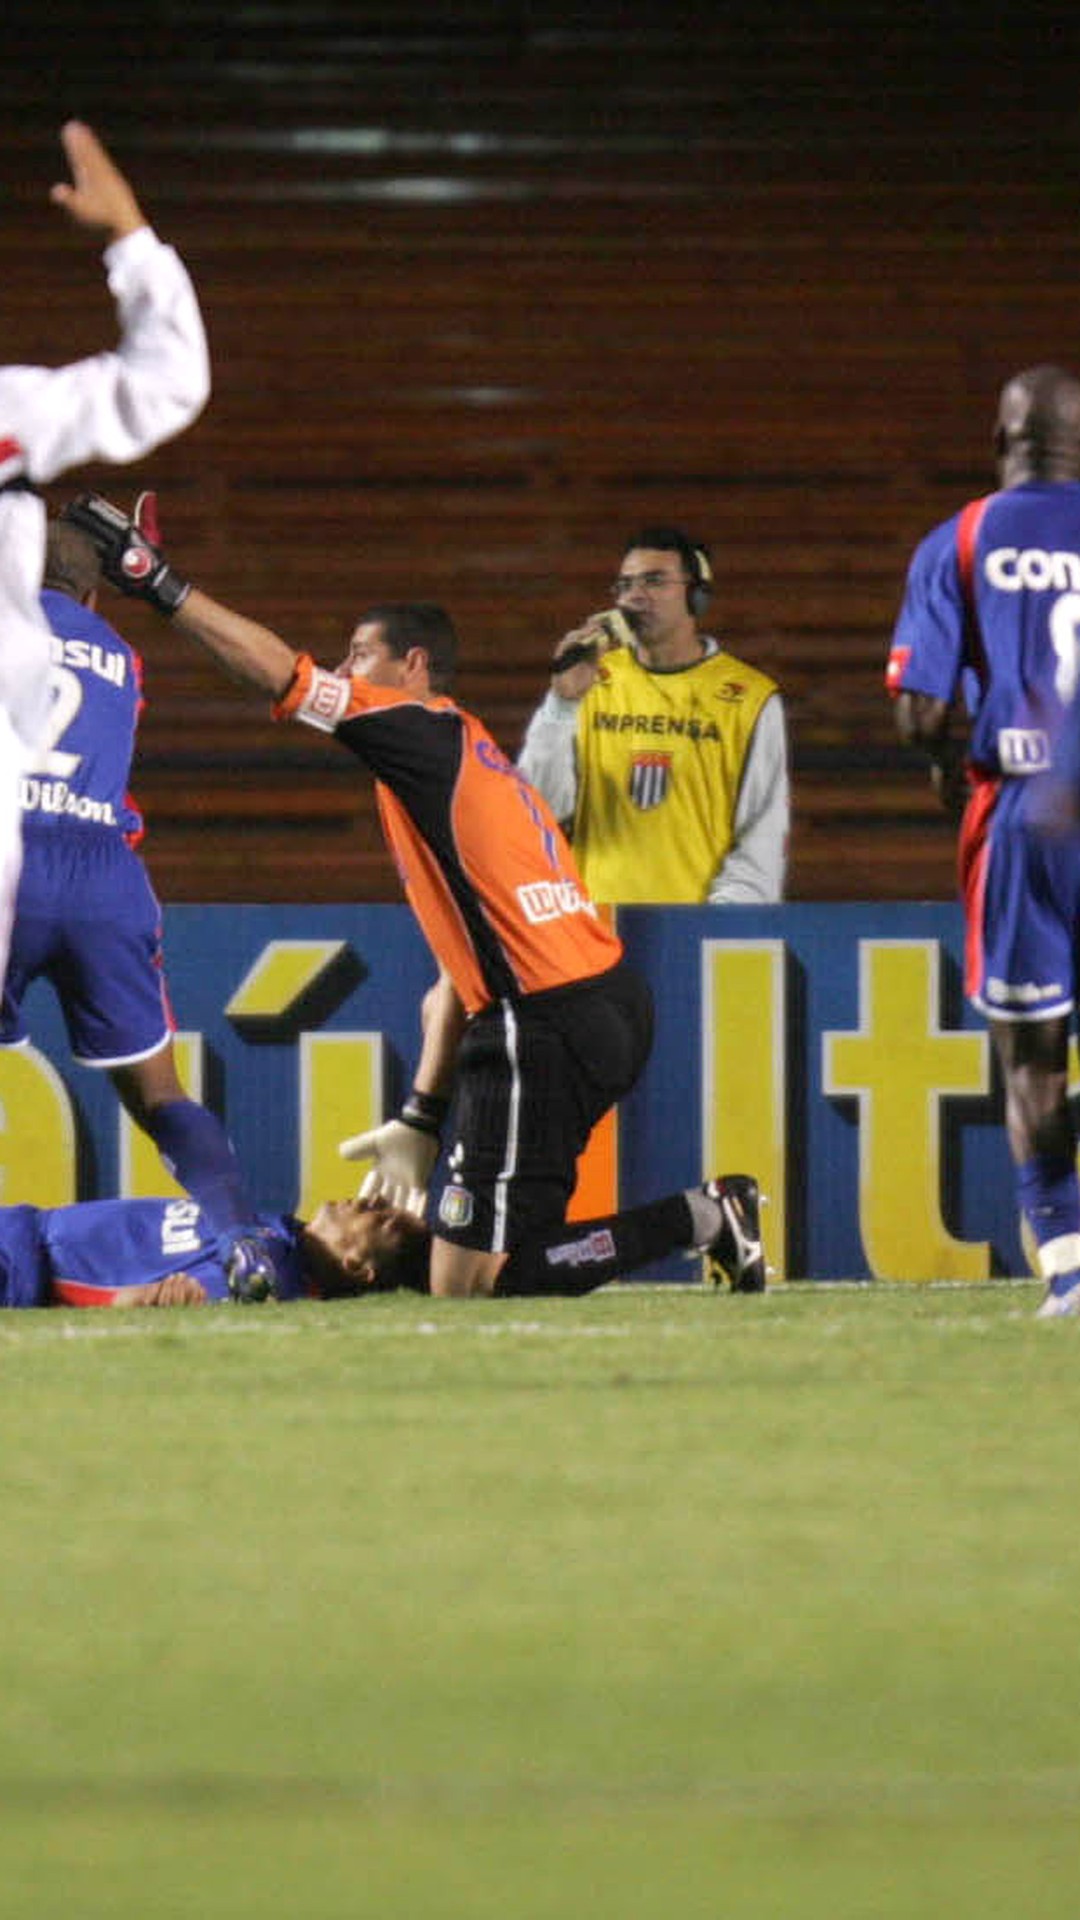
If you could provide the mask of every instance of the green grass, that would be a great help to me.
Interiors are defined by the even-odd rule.
[[[249,1920],[712,1920],[1074,1917],[1080,1897],[1080,1541],[1071,1453],[1080,1431],[1080,1325],[1035,1323],[1033,1286],[917,1290],[802,1286],[753,1300],[670,1290],[613,1290],[577,1303],[441,1303],[397,1297],[331,1306],[164,1315],[6,1314],[0,1327],[0,1595],[0,1845],[5,1920]]]

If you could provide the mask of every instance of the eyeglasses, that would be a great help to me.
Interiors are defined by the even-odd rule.
[[[641,586],[649,593],[661,591],[669,587],[689,584],[688,576],[678,576],[659,570],[651,570],[636,574],[628,574],[620,575],[613,581],[611,591],[614,599],[618,599],[632,592],[636,587]]]

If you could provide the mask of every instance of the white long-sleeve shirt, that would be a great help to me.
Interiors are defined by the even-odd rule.
[[[0,367],[0,484],[19,478],[45,484],[70,468],[95,458],[123,465],[138,458],[188,425],[204,407],[210,390],[209,357],[201,315],[189,275],[178,255],[145,226],[107,247],[104,257],[122,335],[116,349],[56,368],[14,365]],[[49,632],[38,604],[46,536],[43,503],[28,491],[0,491],[0,704],[28,753],[38,745],[48,713]]]
[[[714,874],[706,896],[709,904],[774,904],[784,897],[790,813],[787,735],[781,695],[774,693],[763,704],[746,757],[734,814],[732,844]],[[578,794],[576,740],[579,700],[567,700],[550,688],[529,722],[517,764],[562,822],[573,820]]]

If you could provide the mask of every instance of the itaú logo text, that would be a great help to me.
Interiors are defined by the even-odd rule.
[[[992,586],[1006,592],[1080,590],[1080,553],[1064,550],[1024,549],[1003,547],[991,550],[984,562],[985,577]]]
[[[567,880],[555,881],[540,881],[521,885],[516,890],[518,900],[526,920],[534,925],[583,912],[594,915],[596,911],[593,902],[584,896],[574,882]]]

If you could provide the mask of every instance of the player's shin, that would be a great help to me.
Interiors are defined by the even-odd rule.
[[[277,1291],[277,1273],[267,1238],[256,1221],[254,1205],[233,1147],[219,1119],[197,1103],[187,1099],[164,1101],[147,1112],[145,1126],[170,1171],[198,1204],[211,1230],[217,1235],[219,1253],[225,1267],[231,1296],[245,1303],[262,1301]]]
[[[1016,1168],[1017,1193],[1021,1210],[1027,1220],[1038,1249],[1040,1271],[1047,1280],[1080,1266],[1080,1184],[1073,1159],[1039,1153]]]
[[[550,1236],[515,1248],[499,1276],[495,1290],[497,1296],[580,1296],[676,1250],[689,1248],[693,1243],[693,1222],[687,1198],[682,1192],[620,1213],[584,1222],[569,1223]]]

